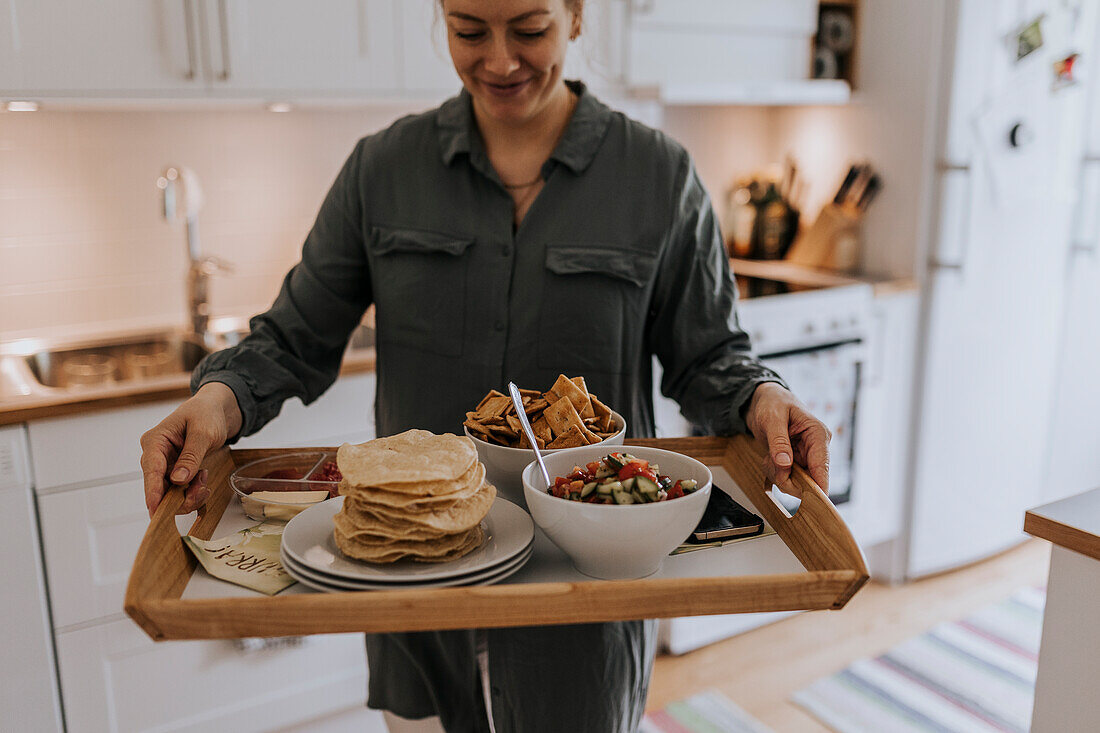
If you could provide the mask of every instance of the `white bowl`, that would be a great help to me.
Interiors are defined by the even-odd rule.
[[[525,467],[534,460],[534,452],[528,448],[512,448],[486,442],[472,434],[468,428],[464,427],[464,434],[473,440],[477,450],[479,460],[485,467],[487,481],[496,487],[501,495],[522,507],[526,506],[523,492],[521,475]],[[613,424],[620,428],[611,436],[593,447],[618,445],[622,445],[626,429],[625,419],[619,413],[612,411]],[[544,449],[540,451],[544,457],[570,449]]]
[[[528,508],[535,522],[555,544],[569,556],[578,570],[586,575],[606,579],[641,578],[656,572],[666,556],[689,536],[703,515],[711,490],[712,474],[704,464],[685,455],[657,448],[626,446],[622,451],[659,465],[660,473],[674,479],[693,479],[700,485],[696,491],[683,497],[654,503],[623,505],[594,504],[558,498],[547,492],[537,463],[532,462],[522,471],[523,485]],[[611,451],[601,444],[558,451],[545,459],[550,478],[567,475],[573,468],[601,458]]]

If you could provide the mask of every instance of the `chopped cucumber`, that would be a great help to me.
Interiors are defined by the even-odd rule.
[[[642,493],[635,489],[631,492],[631,496],[635,499],[635,503],[647,503],[648,499]]]
[[[635,498],[628,492],[620,491],[613,492],[613,497],[616,504],[627,505],[635,503]]]
[[[608,467],[601,464],[600,468],[596,471],[595,476],[597,480],[609,477],[615,476],[616,472],[612,469]]]
[[[690,479],[685,479],[680,481],[681,487],[685,493],[688,493],[694,491],[698,488],[698,482],[694,480]]]
[[[635,477],[630,477],[621,481],[622,489],[628,491],[634,489],[636,481]]]
[[[581,490],[580,493],[581,498],[585,498],[591,495],[595,491],[597,487],[597,483],[593,481],[594,482],[589,482],[584,485]]]
[[[621,469],[631,461],[634,458],[628,454],[620,453],[612,453],[607,456],[606,461],[609,467],[616,472]]]
[[[597,487],[598,492],[604,494],[609,494],[623,489],[622,485],[617,479],[599,484]]]
[[[660,488],[658,484],[647,476],[638,475],[635,480],[634,487],[640,492],[644,494],[655,495]]]

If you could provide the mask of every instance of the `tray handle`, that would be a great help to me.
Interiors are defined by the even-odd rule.
[[[750,436],[739,435],[730,439],[723,463],[731,476],[788,546],[807,570],[854,570],[860,578],[852,593],[869,577],[862,553],[836,508],[804,468],[796,464],[792,467],[791,483],[802,492],[801,506],[793,516],[781,509],[770,493],[771,485],[764,472],[765,449]]]
[[[184,492],[174,486],[167,491],[150,521],[138,551],[128,582],[124,600],[124,610],[155,640],[165,638],[146,612],[146,604],[180,597],[198,562],[184,545],[176,523],[176,516],[184,500]],[[199,509],[197,518],[188,534],[203,539],[209,539],[230,498],[228,477],[234,466],[229,448],[224,447],[207,456],[202,465],[208,470],[208,486],[213,487],[211,495]]]

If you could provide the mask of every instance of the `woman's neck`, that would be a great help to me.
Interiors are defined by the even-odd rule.
[[[561,137],[572,115],[576,99],[572,91],[562,82],[547,107],[529,120],[516,123],[503,122],[487,116],[474,103],[474,116],[489,156],[491,160],[508,159],[515,161],[519,159],[537,159],[539,167],[547,159]]]

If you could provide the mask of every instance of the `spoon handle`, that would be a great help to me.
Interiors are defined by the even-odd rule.
[[[531,425],[526,415],[518,388],[513,382],[509,382],[508,387],[510,395],[516,410],[518,419],[523,429],[529,443],[534,453],[542,474],[545,480],[547,489],[550,489],[550,478],[541,454]]]

